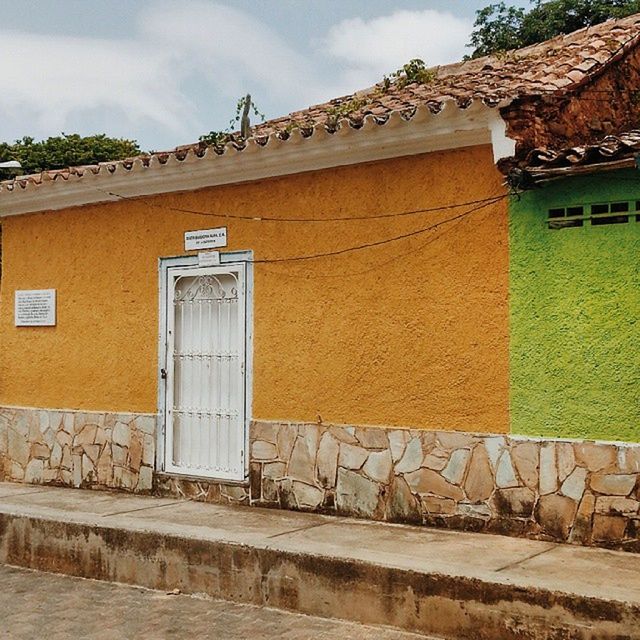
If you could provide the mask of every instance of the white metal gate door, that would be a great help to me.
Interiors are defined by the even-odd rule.
[[[167,334],[165,432],[165,469],[169,472],[230,480],[244,479],[245,433],[245,343],[246,334],[245,311],[245,264],[228,264],[214,267],[168,268],[167,273]]]

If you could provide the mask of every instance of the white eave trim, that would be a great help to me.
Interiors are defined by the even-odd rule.
[[[354,129],[344,120],[336,133],[330,133],[323,127],[316,127],[312,135],[306,138],[296,129],[288,140],[281,140],[272,135],[264,147],[249,139],[245,149],[239,151],[230,146],[221,156],[209,147],[201,158],[190,151],[182,162],[172,154],[164,165],[154,156],[147,167],[138,159],[129,170],[121,163],[105,163],[96,174],[88,168],[82,176],[70,175],[65,179],[45,180],[40,184],[29,182],[24,188],[16,185],[12,191],[0,191],[0,218],[32,212],[57,210],[69,207],[119,200],[108,192],[129,198],[172,192],[188,191],[220,185],[252,181],[266,178],[450,149],[489,144],[494,148],[494,160],[514,154],[515,142],[505,136],[505,124],[500,116],[498,107],[489,107],[478,101],[463,110],[450,101],[435,115],[426,107],[420,107],[409,121],[394,112],[385,124],[379,124],[369,115],[360,129]],[[115,165],[115,170],[110,171],[105,164]]]

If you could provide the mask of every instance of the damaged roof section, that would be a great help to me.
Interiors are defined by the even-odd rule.
[[[511,171],[510,180],[514,186],[533,186],[549,180],[570,176],[624,168],[638,167],[638,159],[640,155],[640,128],[619,134],[607,136],[591,144],[575,146],[557,150],[547,148],[533,149],[522,162],[520,167]]]
[[[640,153],[640,130],[635,130],[617,135],[608,136],[600,141],[590,145],[571,147],[557,151],[550,149],[537,149],[530,153],[526,161],[526,165],[531,168],[551,169],[556,168],[569,168],[579,166],[585,166],[628,159],[634,159],[636,155]]]

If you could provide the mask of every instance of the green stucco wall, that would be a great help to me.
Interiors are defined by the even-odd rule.
[[[640,199],[640,171],[628,170],[566,179],[525,193],[519,201],[513,200],[510,209],[510,401],[512,433],[527,435],[640,441],[640,222],[632,216],[627,224],[593,226],[586,220],[582,228],[550,230],[545,222],[550,208]]]

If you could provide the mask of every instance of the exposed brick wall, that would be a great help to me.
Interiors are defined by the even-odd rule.
[[[617,133],[640,126],[640,47],[635,47],[610,66],[601,74],[578,90],[566,96],[544,96],[517,100],[501,112],[507,123],[508,136],[517,139],[516,156],[522,160],[532,149],[540,147],[562,148],[588,143],[608,134]],[[506,161],[500,169],[508,168],[514,161]]]

